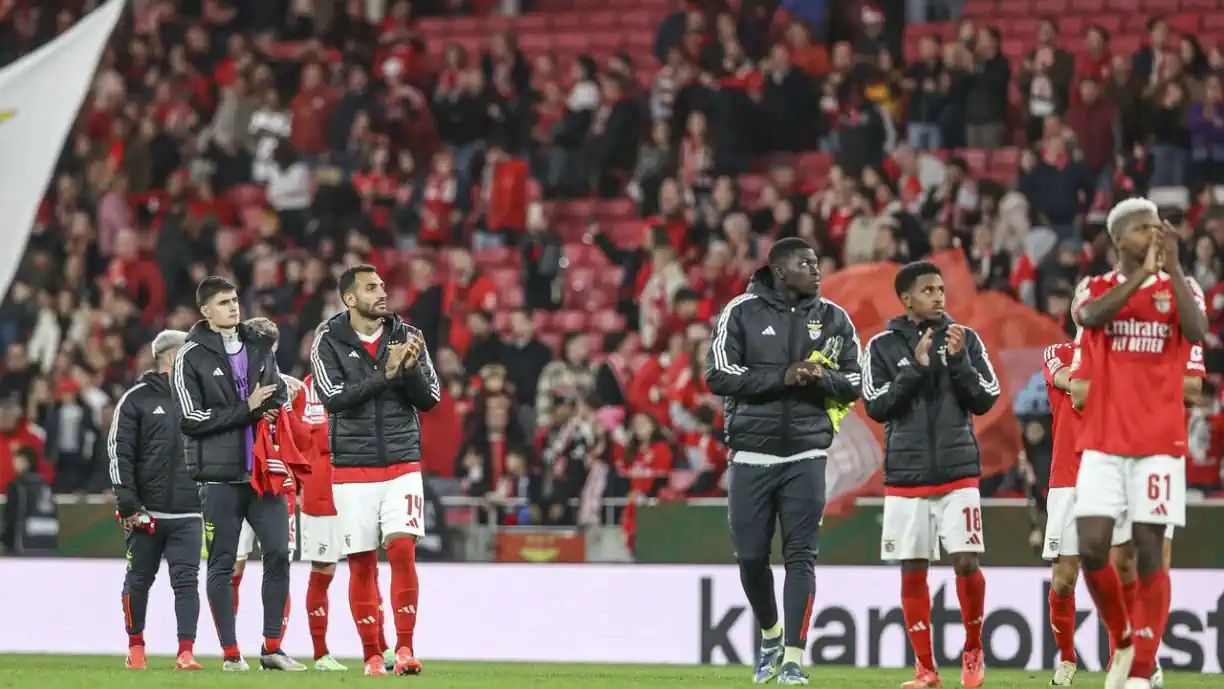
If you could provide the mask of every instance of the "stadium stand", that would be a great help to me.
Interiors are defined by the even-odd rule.
[[[1220,82],[1224,3],[1217,0],[967,0],[962,18],[908,25],[890,9],[852,1],[810,17],[812,3],[535,0],[520,17],[502,17],[487,2],[178,2],[140,1],[116,34],[50,187],[18,279],[1,306],[0,485],[11,479],[11,449],[34,446],[57,492],[106,490],[104,435],[116,395],[149,360],[142,346],[159,327],[184,327],[194,320],[190,288],[206,273],[233,275],[243,287],[246,315],[273,317],[285,332],[283,370],[301,377],[314,325],[341,307],[330,286],[343,265],[373,262],[392,286],[393,307],[424,329],[448,395],[427,421],[427,467],[442,492],[532,498],[536,508],[503,514],[508,522],[574,523],[603,513],[569,506],[590,498],[717,496],[725,455],[717,436],[722,406],[704,390],[700,372],[711,317],[736,293],[777,237],[801,235],[820,247],[828,295],[849,307],[865,340],[897,307],[887,287],[896,264],[932,254],[946,267],[961,305],[952,312],[984,333],[1010,398],[982,425],[989,492],[1018,495],[1048,459],[1048,410],[1027,391],[1043,345],[1069,335],[1069,301],[1077,280],[1112,263],[1100,217],[1117,197],[1146,193],[1162,202],[1184,238],[1183,259],[1207,292],[1217,346],[1224,297],[1217,246],[1224,238],[1219,184],[1224,182],[1224,118]],[[0,2],[0,61],[10,62],[72,23],[91,3]],[[1220,404],[1214,397],[1194,414],[1200,440],[1191,483],[1207,493],[1220,490]]]

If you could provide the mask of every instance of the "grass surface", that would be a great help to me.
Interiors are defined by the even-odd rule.
[[[424,673],[417,677],[379,679],[362,677],[359,662],[347,662],[348,673],[274,673],[255,670],[245,675],[229,674],[221,675],[217,658],[201,659],[205,672],[173,672],[171,658],[151,658],[149,671],[125,671],[121,657],[40,655],[0,655],[0,687],[17,687],[33,689],[120,689],[214,687],[281,687],[301,689],[378,681],[407,682],[444,689],[600,689],[667,687],[743,687],[752,686],[748,667],[720,667],[609,665],[575,665],[426,662]],[[829,666],[810,669],[812,685],[827,688],[866,689],[898,687],[901,682],[912,677],[912,671],[859,669]],[[986,686],[991,689],[1036,688],[1048,685],[1050,673],[989,669]],[[1221,686],[1220,676],[1166,673],[1166,685],[1174,689]],[[1097,688],[1104,681],[1101,673],[1085,673],[1078,676],[1076,686]],[[945,687],[959,687],[959,667],[944,671]]]

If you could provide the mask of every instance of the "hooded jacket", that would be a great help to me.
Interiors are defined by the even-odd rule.
[[[142,510],[166,514],[189,514],[201,512],[201,505],[196,484],[192,479],[185,464],[179,414],[173,402],[168,375],[149,370],[119,399],[107,437],[107,451],[110,480],[117,499],[117,508],[121,517],[129,517]]]
[[[807,453],[820,456],[830,447],[840,419],[860,394],[859,339],[848,313],[842,307],[817,295],[790,305],[774,285],[772,274],[767,266],[756,272],[747,291],[727,304],[718,317],[707,357],[705,378],[710,391],[724,398],[726,441],[731,450],[785,458]],[[817,382],[803,386],[789,386],[784,382],[786,371],[792,364],[806,360],[819,361],[826,367]]]
[[[869,417],[885,425],[884,481],[888,495],[927,495],[975,485],[980,473],[980,457],[972,416],[987,414],[1000,394],[1000,387],[985,347],[977,333],[966,327],[964,349],[956,356],[947,355],[947,329],[955,322],[946,316],[933,335],[929,366],[920,366],[913,353],[925,329],[933,326],[917,324],[903,316],[890,320],[885,330],[871,339],[863,355],[862,372],[863,397]]]
[[[185,439],[184,452],[188,469],[197,483],[243,483],[250,479],[249,463],[254,458],[247,441],[264,412],[280,408],[287,400],[287,388],[280,375],[272,347],[272,340],[239,323],[237,333],[243,344],[241,355],[247,357],[247,391],[263,385],[276,385],[278,390],[253,412],[234,379],[234,372],[221,335],[200,320],[190,329],[185,345],[178,350],[171,374],[173,394],[181,417],[180,426]]]

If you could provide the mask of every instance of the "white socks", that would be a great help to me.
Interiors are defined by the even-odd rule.
[[[783,633],[783,627],[781,622],[779,620],[773,627],[766,629],[762,629],[762,638],[766,640],[772,640],[780,638]]]
[[[783,664],[794,663],[802,666],[803,648],[799,647],[787,646],[784,649]]]

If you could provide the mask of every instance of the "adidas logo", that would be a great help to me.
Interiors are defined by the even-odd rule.
[[[367,617],[360,618],[356,620],[356,623],[360,625],[363,624],[377,624],[377,618],[372,616],[365,616]]]
[[[1163,502],[1151,511],[1151,515],[1156,516],[1168,516],[1168,511],[1166,506]]]
[[[324,608],[320,607],[308,611],[308,616],[313,617],[318,617],[320,618],[327,617],[327,612]]]
[[[981,539],[979,535],[975,533],[970,536],[967,541],[967,544],[972,545],[981,545]]]
[[[909,627],[907,631],[912,632],[920,632],[928,630],[928,625],[924,622],[920,621],[913,625],[914,626]]]
[[[224,372],[218,367],[217,367],[212,374],[214,376],[223,376]]]
[[[153,410],[152,414],[157,415],[162,415],[165,413],[163,407],[159,405]]]
[[[763,330],[761,334],[767,336],[775,336],[776,332],[772,326],[768,326],[767,328]]]
[[[898,367],[906,367],[910,366],[910,363],[908,359],[904,358],[903,358],[898,362]]]
[[[349,358],[360,358],[360,354],[355,350],[351,350],[349,354]]]
[[[402,613],[411,614],[415,615],[417,612],[415,606],[410,605],[395,609],[394,613]]]

